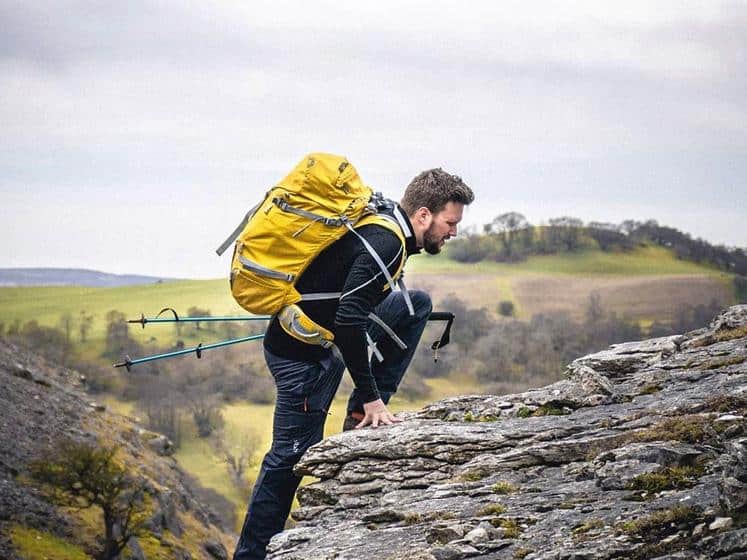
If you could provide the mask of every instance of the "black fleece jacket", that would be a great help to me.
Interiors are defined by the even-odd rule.
[[[348,232],[319,255],[296,281],[296,288],[302,294],[338,292],[342,294],[340,298],[315,301],[303,301],[298,304],[311,319],[334,333],[336,345],[339,349],[356,387],[361,393],[364,402],[370,402],[380,398],[377,386],[370,369],[366,336],[366,328],[369,314],[386,296],[391,289],[384,290],[386,280],[380,268],[358,238],[352,232]],[[327,351],[318,346],[306,344],[290,337],[274,318],[268,327],[264,341],[265,349],[278,356],[299,361],[317,361],[323,358]],[[397,236],[386,228],[373,224],[355,230],[371,244],[393,275],[397,270],[403,248]],[[407,229],[405,250],[408,256],[418,252],[411,225],[405,213],[400,207]]]

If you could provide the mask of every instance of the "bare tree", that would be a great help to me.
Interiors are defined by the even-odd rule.
[[[80,338],[80,342],[83,343],[87,342],[87,337],[92,327],[94,318],[93,315],[89,314],[84,310],[80,311],[78,326]]]
[[[211,316],[210,310],[192,306],[187,311],[188,316],[193,317],[207,317]],[[192,323],[195,331],[202,330],[201,321],[196,322]]]
[[[59,323],[60,328],[64,332],[66,341],[70,344],[72,341],[72,332],[74,325],[74,320],[72,314],[69,312],[65,312],[60,318]]]
[[[107,326],[106,327],[106,345],[103,357],[116,358],[120,357],[125,353],[134,352],[137,345],[134,339],[130,337],[126,315],[118,310],[112,310],[106,313]]]
[[[525,230],[531,226],[525,216],[517,212],[512,211],[500,215],[493,219],[491,223],[486,226],[486,231],[497,233],[503,245],[503,252],[505,260],[515,260],[517,256],[517,251],[518,231]]]
[[[563,249],[567,251],[572,251],[576,250],[580,247],[581,233],[583,226],[583,221],[577,218],[565,216],[548,220],[553,231],[555,241],[560,243]]]
[[[237,442],[233,446],[226,442],[225,433],[221,430],[217,430],[213,439],[213,446],[216,452],[225,464],[232,481],[238,488],[243,489],[247,483],[244,477],[246,471],[252,464],[252,457],[259,444],[259,439],[255,433],[246,431],[242,432]]]
[[[191,394],[187,395],[187,406],[192,414],[193,419],[197,428],[199,437],[208,437],[217,429],[223,426],[224,421],[218,400],[216,396],[196,391],[191,391]]]

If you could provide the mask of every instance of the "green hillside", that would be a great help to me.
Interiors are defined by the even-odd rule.
[[[486,261],[474,263],[462,263],[449,259],[444,255],[433,256],[429,255],[418,256],[408,261],[408,272],[423,273],[453,273],[462,274],[491,273],[509,276],[530,274],[611,275],[640,276],[675,275],[690,275],[694,274],[719,276],[722,272],[715,268],[676,258],[670,250],[655,246],[647,246],[624,252],[613,252],[597,250],[589,250],[572,253],[568,252],[541,256],[530,256],[524,261],[516,263],[501,263]]]
[[[542,294],[543,282],[564,285],[563,295],[573,294],[576,282],[586,282],[578,297],[587,297],[586,285],[595,286],[594,279],[614,289],[616,277],[621,282],[637,278],[644,280],[657,279],[665,298],[668,281],[693,285],[705,283],[714,290],[716,298],[730,304],[732,299],[731,276],[715,269],[676,259],[669,251],[658,247],[647,247],[624,253],[594,251],[534,257],[516,264],[482,262],[470,264],[462,264],[440,256],[425,255],[413,257],[408,264],[407,275],[408,285],[427,289],[432,292],[436,301],[448,293],[453,292],[475,306],[487,305],[492,312],[496,301],[513,300],[519,310],[530,309],[532,313],[542,312],[544,299],[535,302],[537,294],[547,296],[548,309],[552,309],[558,298],[548,294]],[[82,311],[94,317],[84,354],[90,358],[101,352],[106,328],[105,315],[112,310],[120,311],[134,320],[142,313],[153,318],[164,306],[173,308],[182,316],[191,307],[207,309],[214,315],[246,314],[232,299],[226,279],[211,280],[193,280],[117,288],[86,288],[65,286],[0,288],[0,320],[6,329],[14,323],[36,320],[40,325],[57,326],[65,313],[72,314],[74,325]],[[145,330],[135,325],[131,331],[136,340],[170,344],[176,340],[176,332],[172,326],[149,325]],[[464,277],[474,277],[464,289]],[[186,342],[190,342],[192,337],[185,335]],[[691,295],[681,294],[686,300]],[[72,337],[77,340],[75,329]]]

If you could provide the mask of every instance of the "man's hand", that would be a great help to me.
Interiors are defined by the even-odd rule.
[[[382,400],[379,399],[363,405],[365,414],[363,420],[355,426],[355,429],[359,429],[369,425],[374,428],[376,428],[380,425],[388,425],[401,422],[402,420],[390,413]]]

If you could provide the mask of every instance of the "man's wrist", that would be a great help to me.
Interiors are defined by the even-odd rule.
[[[370,403],[381,399],[380,395],[377,390],[375,390],[365,394],[362,398],[362,400],[364,404],[368,404]]]

